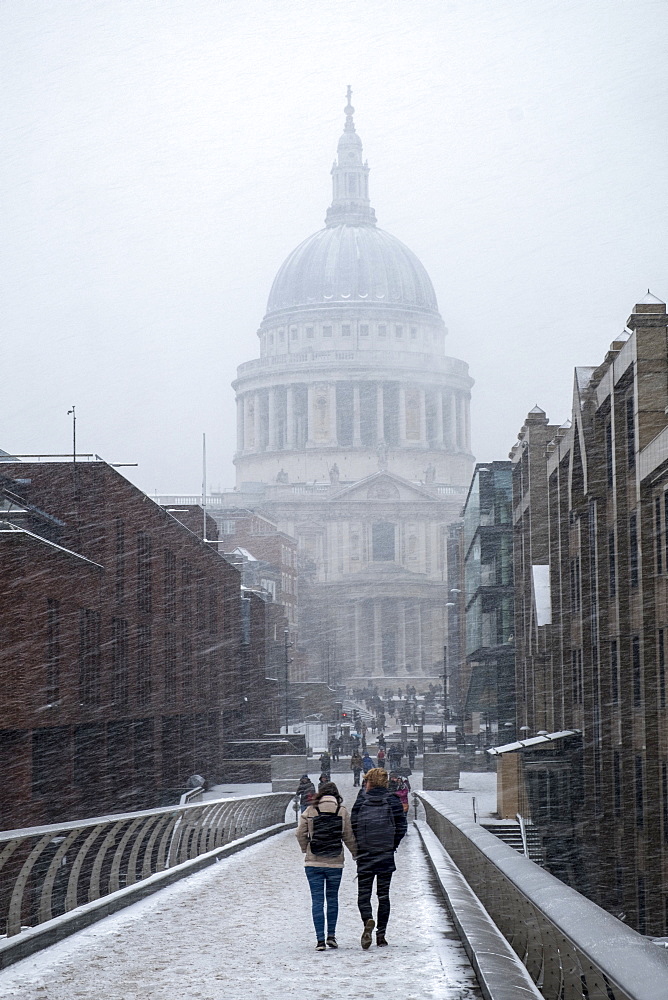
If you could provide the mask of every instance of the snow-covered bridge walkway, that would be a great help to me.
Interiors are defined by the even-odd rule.
[[[316,954],[307,883],[303,871],[303,860],[292,831],[268,839],[170,887],[17,964],[0,973],[0,997],[27,1000],[176,1000],[181,998],[209,1000],[279,1000],[308,993],[309,999],[401,1000],[461,1000],[480,997],[477,981],[434,883],[416,831],[411,828],[397,854],[397,871],[392,884],[392,913],[388,929],[389,948],[363,951],[360,946],[361,923],[356,905],[355,867],[348,856],[340,893],[339,950]],[[349,804],[354,796],[348,774],[339,782]]]

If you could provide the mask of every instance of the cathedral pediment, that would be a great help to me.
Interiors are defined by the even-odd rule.
[[[395,502],[410,501],[432,501],[440,498],[433,492],[427,488],[416,484],[393,473],[381,471],[345,487],[330,495],[326,498],[334,503],[343,500],[391,501]]]

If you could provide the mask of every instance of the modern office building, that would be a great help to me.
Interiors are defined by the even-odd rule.
[[[551,843],[553,860],[568,859],[560,874],[608,909],[620,915],[643,934],[664,935],[668,932],[668,710],[666,702],[666,638],[668,634],[668,324],[665,304],[650,294],[634,307],[623,334],[615,339],[601,365],[575,369],[571,421],[551,426],[542,410],[531,411],[512,451],[518,721],[530,738],[545,732],[551,736],[552,751],[526,758],[524,776],[532,815]]]

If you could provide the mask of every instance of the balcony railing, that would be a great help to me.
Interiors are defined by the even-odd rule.
[[[424,805],[428,823],[523,964],[546,1000],[657,1000],[668,997],[668,953],[565,884],[476,824],[444,808],[433,794],[418,791],[417,796]]]

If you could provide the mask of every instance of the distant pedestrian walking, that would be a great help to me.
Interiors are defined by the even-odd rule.
[[[312,800],[316,793],[315,786],[307,774],[303,774],[300,779],[296,792],[300,802],[300,810],[303,813]]]
[[[377,760],[377,765],[380,769],[385,767],[385,760],[386,754],[382,747],[378,749]]]
[[[354,786],[360,787],[360,775],[363,768],[363,761],[359,752],[355,751],[351,757],[350,767],[353,772],[354,780]]]
[[[387,946],[386,930],[390,914],[390,887],[392,875],[396,868],[394,853],[406,833],[407,823],[401,802],[388,788],[388,774],[383,768],[373,768],[365,776],[364,786],[360,791],[351,814],[352,826],[357,846],[358,906],[364,926],[360,944],[365,951],[372,945],[372,931],[376,926],[376,946]],[[374,880],[378,899],[377,921],[374,921],[371,902]]]
[[[365,775],[369,772],[368,771],[374,767],[374,763],[368,752],[363,755],[362,761],[362,765]]]
[[[335,784],[329,781],[323,785],[311,804],[301,816],[296,833],[297,839],[304,855],[305,873],[310,887],[312,906],[312,916],[317,940],[316,951],[325,951],[327,947],[337,949],[336,928],[338,913],[338,895],[344,863],[343,843],[355,858],[356,846],[349,815]],[[326,931],[325,926],[325,900],[326,904]]]
[[[418,748],[414,740],[410,740],[407,747],[408,760],[410,769],[413,771]]]

